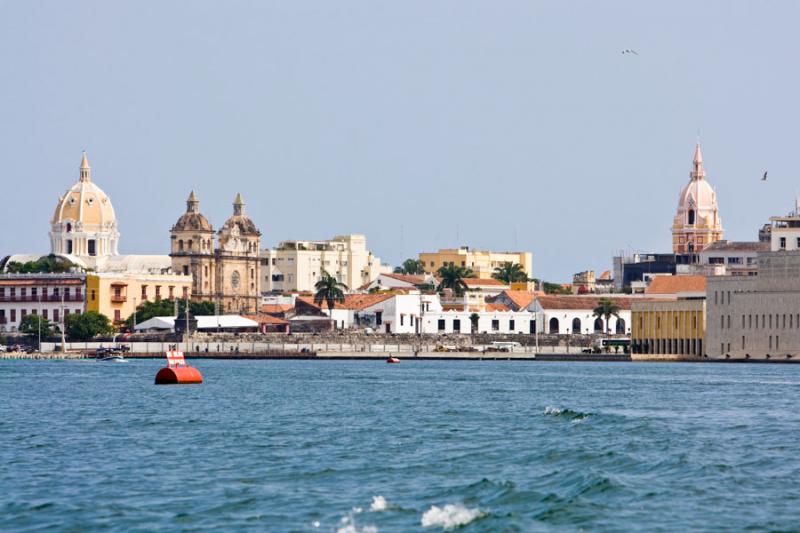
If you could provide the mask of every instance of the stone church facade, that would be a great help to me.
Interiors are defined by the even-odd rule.
[[[259,255],[261,234],[245,212],[241,195],[237,194],[233,207],[233,215],[227,219],[217,234],[207,219],[200,211],[198,199],[193,191],[187,200],[187,209],[170,230],[172,267],[175,272],[191,275],[193,280],[192,298],[197,301],[208,301],[219,305],[219,313],[256,313],[260,302],[260,266]]]

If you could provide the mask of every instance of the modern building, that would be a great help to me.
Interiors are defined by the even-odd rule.
[[[675,254],[693,254],[701,251],[710,244],[722,239],[724,235],[715,191],[705,179],[706,173],[703,167],[702,153],[699,142],[696,147],[689,183],[682,189],[672,227],[672,249]]]
[[[800,249],[800,202],[796,202],[795,210],[784,216],[770,217],[771,224],[770,239],[770,251],[788,251]]]
[[[477,278],[490,279],[496,268],[507,262],[520,264],[522,269],[528,276],[532,278],[532,254],[528,252],[495,252],[484,250],[473,250],[466,246],[455,249],[441,249],[437,252],[424,252],[419,254],[419,259],[425,272],[431,274],[436,274],[439,268],[449,265],[469,268]]]
[[[283,241],[275,248],[261,251],[262,288],[265,293],[298,291],[302,292],[313,291],[315,283],[321,279],[324,270],[350,289],[354,290],[376,279],[383,271],[380,259],[374,256],[367,248],[365,235],[354,235],[337,236],[327,241]]]
[[[719,240],[706,247],[697,254],[697,264],[691,265],[697,269],[704,269],[706,275],[719,275],[752,276],[757,275],[758,253],[770,250],[770,243],[758,241],[752,242],[735,242],[724,240]]]
[[[689,259],[684,255],[650,253],[652,254],[641,254],[637,253],[627,256],[617,256],[613,258],[614,268],[614,278],[615,290],[620,291],[633,286],[638,283],[642,283],[650,277],[661,274],[677,274],[678,265],[688,263]]]
[[[632,320],[631,337],[632,353],[670,355],[678,355],[690,357],[701,357],[704,352],[705,326],[706,328],[705,311],[706,302],[704,297],[656,301],[636,301],[632,303],[631,316]]]
[[[192,190],[188,199],[186,212],[180,217],[170,231],[171,245],[171,267],[176,272],[193,278],[191,293],[193,300],[213,302],[219,306],[220,312],[256,312],[260,304],[261,292],[260,232],[245,211],[245,205],[239,193],[233,203],[233,213],[216,234],[207,219],[200,211],[197,197]]]
[[[63,274],[0,274],[0,332],[17,332],[21,321],[28,314],[39,315],[53,323],[60,324],[66,315],[80,314],[86,310],[85,273],[65,273]]]

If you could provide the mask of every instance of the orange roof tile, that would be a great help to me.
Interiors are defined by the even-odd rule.
[[[269,315],[243,315],[244,317],[257,322],[260,324],[277,325],[287,325],[290,323],[288,321]]]
[[[672,294],[692,292],[705,292],[706,288],[706,277],[699,275],[663,275],[654,277],[650,284],[645,291],[645,294]]]
[[[385,273],[384,276],[388,277],[414,285],[425,284],[425,278],[421,276],[409,275],[400,274],[392,273]]]
[[[534,299],[535,293],[530,291],[510,290],[506,290],[502,292],[513,304],[518,309],[524,309],[528,307]]]

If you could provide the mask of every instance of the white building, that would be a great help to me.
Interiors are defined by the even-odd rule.
[[[605,319],[593,316],[593,311],[599,304],[600,298],[584,296],[539,295],[528,308],[540,318],[542,322],[538,324],[538,333],[569,335],[580,334],[602,334],[607,332],[613,334],[629,334],[630,328],[632,298],[614,297],[608,296],[620,307],[619,316],[611,316],[607,325]]]
[[[415,275],[408,275],[392,273],[381,273],[367,284],[361,286],[360,290],[367,292],[373,290],[394,290],[398,289],[405,290],[413,290],[417,289],[421,286],[429,286],[434,287],[438,284],[438,280],[431,274]]]
[[[39,315],[55,324],[60,324],[68,314],[80,314],[86,311],[86,276],[82,274],[0,274],[0,332],[17,332],[21,321],[28,314]]]
[[[363,235],[346,235],[323,241],[283,241],[275,248],[261,251],[262,292],[312,291],[316,282],[321,278],[322,272],[326,271],[353,290],[374,280],[382,271],[380,259],[367,250],[366,239]]]

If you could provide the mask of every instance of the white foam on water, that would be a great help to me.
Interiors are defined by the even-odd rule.
[[[337,528],[336,533],[378,533],[378,528],[371,525],[366,525],[362,527],[358,526],[352,514],[342,517],[340,521],[340,526]]]
[[[485,514],[478,508],[470,509],[459,503],[457,504],[447,504],[441,508],[434,505],[422,515],[421,524],[424,527],[434,527],[439,526],[446,530],[466,525]]]
[[[388,505],[386,499],[382,495],[373,496],[372,502],[370,508],[370,510],[374,512],[378,512],[386,510]]]
[[[358,514],[362,513],[363,512],[363,508],[359,507],[353,507],[352,510],[353,513]]]
[[[321,524],[320,523],[319,521],[314,521],[312,524],[313,527],[315,528],[319,528]]]
[[[557,416],[561,414],[562,410],[556,407],[548,406],[547,406],[544,411],[545,416],[546,415],[553,415]]]

